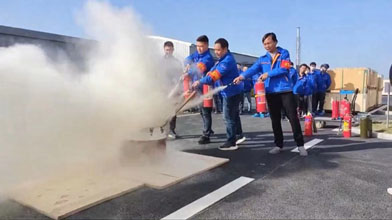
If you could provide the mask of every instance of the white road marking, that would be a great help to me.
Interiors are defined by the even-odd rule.
[[[305,143],[304,147],[306,150],[311,148],[317,144],[323,141],[323,139],[314,139],[310,141],[306,143]],[[296,149],[291,150],[291,152],[299,152],[298,149],[298,147],[294,148]]]
[[[387,191],[391,196],[392,194],[392,188],[388,188]]]
[[[255,180],[252,178],[244,177],[240,177],[235,180],[210,193],[199,199],[174,212],[171,214],[161,219],[187,219],[193,216],[227,196]]]

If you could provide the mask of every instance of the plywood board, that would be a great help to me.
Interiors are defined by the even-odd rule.
[[[167,151],[160,149],[156,151],[149,150],[138,156],[139,160],[134,157],[128,158],[130,160],[124,162],[127,158],[122,158],[105,162],[106,172],[99,169],[94,171],[94,167],[90,167],[88,172],[82,171],[74,175],[58,176],[36,182],[28,183],[18,187],[10,194],[10,198],[24,205],[32,208],[54,219],[58,219],[66,217],[98,204],[122,195],[145,185],[158,189],[165,188],[185,179],[221,165],[229,161],[228,159],[214,157],[188,153],[175,151]]]
[[[16,201],[24,205],[32,208],[54,219],[61,219],[86,209],[95,205],[122,195],[143,186],[143,183],[127,177],[125,176],[118,175],[118,173],[111,173],[107,175],[78,176],[71,178],[59,178],[46,181],[37,182],[16,188],[14,192],[10,194],[10,197]]]
[[[185,179],[219,166],[229,161],[228,159],[181,152],[175,151],[165,153],[165,157],[157,160],[152,163],[140,163],[136,164],[132,163],[127,165],[131,171],[131,178],[135,178],[136,180],[144,182],[148,186],[157,189],[163,189]]]

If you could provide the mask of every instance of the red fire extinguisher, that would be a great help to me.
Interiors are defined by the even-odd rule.
[[[257,112],[266,112],[266,102],[265,91],[265,87],[264,82],[260,81],[258,81],[255,85],[255,92],[256,108]]]
[[[191,87],[190,82],[191,84],[190,78],[189,76],[185,76],[183,80],[183,84],[184,94],[185,99],[186,99],[190,96],[188,95],[187,94],[187,90],[188,92]]]
[[[205,96],[203,102],[203,107],[211,107],[212,109],[213,105],[213,99],[212,95],[207,95],[209,96]],[[207,93],[211,91],[211,86],[209,85],[204,84],[203,87],[203,95],[209,94]]]
[[[305,120],[304,125],[305,129],[304,130],[304,135],[307,136],[312,136],[313,132],[312,127],[313,129],[313,118],[311,114],[309,114],[305,116]]]
[[[332,99],[332,114],[331,119],[338,119],[339,117],[339,101]]]
[[[351,108],[350,102],[346,99],[345,99],[341,101],[340,104],[339,115],[340,113],[340,118],[345,118],[343,117],[347,114],[351,114],[350,110]]]
[[[343,119],[343,137],[348,138],[352,137],[351,136],[352,122],[352,118],[351,114],[346,114]]]

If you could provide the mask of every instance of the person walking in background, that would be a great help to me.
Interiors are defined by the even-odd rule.
[[[251,102],[252,104],[251,97],[251,92],[253,87],[253,83],[252,79],[245,79],[244,82],[244,92],[243,90],[244,95],[244,99],[243,102],[245,106],[245,98],[247,102],[247,112],[250,113],[252,108]],[[242,72],[244,72],[249,68],[245,66],[242,68]],[[244,105],[242,111],[245,112],[245,110]]]
[[[290,59],[289,53],[287,50],[277,46],[278,41],[274,33],[268,33],[263,36],[262,41],[267,53],[259,58],[247,71],[243,73],[233,81],[236,84],[247,78],[249,78],[262,71],[262,75],[258,79],[265,81],[266,97],[272,123],[272,127],[276,146],[269,151],[270,154],[276,154],[282,151],[284,138],[281,123],[281,109],[283,108],[287,114],[292,128],[294,139],[298,147],[301,156],[307,156],[307,152],[304,146],[304,141],[300,123],[297,115],[295,99],[292,90],[292,85],[289,79]]]
[[[322,64],[320,70],[320,74],[318,78],[317,85],[317,91],[315,101],[316,102],[315,105],[316,115],[320,115],[321,116],[325,114],[324,108],[324,104],[325,100],[326,92],[330,86],[331,84],[331,78],[327,71],[329,69],[329,65],[327,64]]]
[[[239,109],[240,107],[240,115],[242,115],[244,104],[244,91],[242,91],[241,94],[242,98],[241,99]],[[238,74],[241,74],[242,73],[242,69],[241,64],[237,63],[237,66]]]

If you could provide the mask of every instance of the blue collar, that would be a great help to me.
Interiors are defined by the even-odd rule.
[[[228,50],[228,51],[224,56],[219,59],[219,62],[226,58],[230,53],[231,55],[230,50]]]

